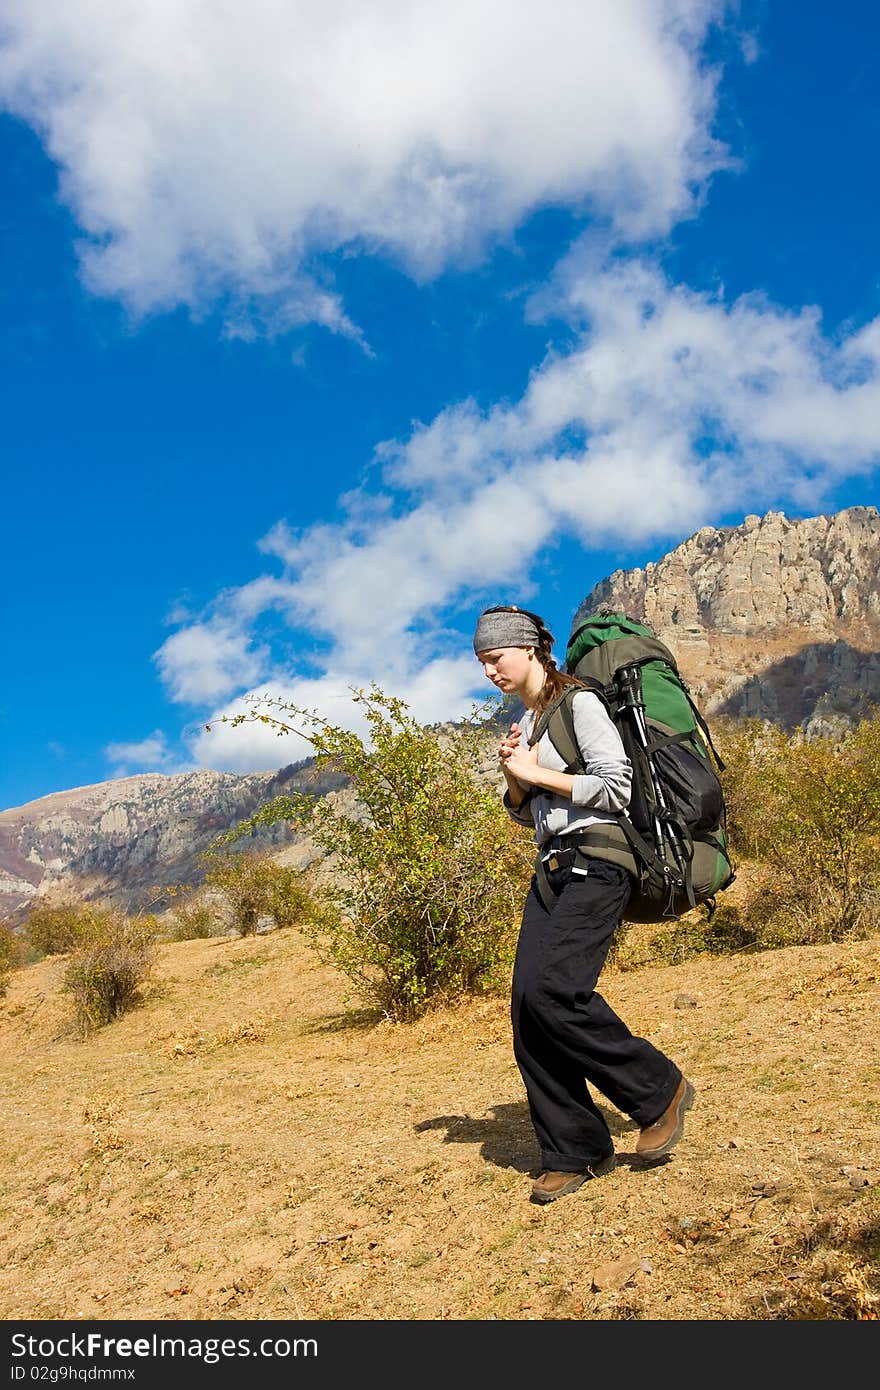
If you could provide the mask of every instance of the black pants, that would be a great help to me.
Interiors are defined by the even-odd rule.
[[[631,891],[627,871],[609,862],[590,859],[586,877],[564,869],[549,877],[552,888],[560,894],[550,912],[544,907],[533,881],[524,909],[513,975],[511,1010],[515,1056],[523,1079],[545,1170],[579,1171],[614,1152],[611,1134],[587,1087],[588,1082],[641,1127],[655,1122],[670,1104],[682,1074],[673,1062],[646,1040],[635,1036],[594,989]]]

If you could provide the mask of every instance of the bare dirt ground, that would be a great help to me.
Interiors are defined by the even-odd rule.
[[[698,1089],[683,1141],[663,1164],[643,1170],[636,1165],[632,1122],[606,1105],[620,1163],[616,1172],[545,1208],[528,1202],[538,1155],[510,1045],[506,999],[474,1000],[411,1025],[372,1024],[346,1011],[344,983],[290,930],[261,936],[190,941],[161,947],[155,980],[139,1008],[83,1042],[72,1031],[57,957],[17,972],[0,1007],[3,1113],[0,1185],[0,1315],[7,1319],[478,1319],[870,1319],[878,1317],[880,1204],[878,941],[777,951],[603,975],[602,990],[632,1027],[671,1052]]]

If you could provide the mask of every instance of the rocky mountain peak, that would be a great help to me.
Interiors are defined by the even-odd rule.
[[[747,516],[739,527],[703,528],[654,564],[626,571],[619,570],[594,588],[585,600],[584,607],[617,606],[651,625],[666,642],[708,644],[709,634],[753,636],[797,629],[813,636],[838,636],[844,627],[866,636],[870,628],[880,626],[880,512],[873,506],[850,508],[834,515],[790,520],[781,512]]]
[[[657,562],[613,574],[588,593],[578,612],[587,613],[603,607],[621,610],[650,625],[675,654],[681,670],[706,714],[758,717],[815,735],[865,716],[880,702],[880,512],[872,505],[827,515],[789,520],[782,512],[746,516],[741,525],[721,528],[704,527]]]

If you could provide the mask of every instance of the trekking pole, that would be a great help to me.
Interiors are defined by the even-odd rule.
[[[664,837],[668,842],[682,882],[686,881],[687,870],[683,853],[677,837],[668,820],[668,808],[662,786],[649,751],[649,740],[640,670],[639,666],[630,666],[618,671],[618,681],[625,706],[632,711],[633,719],[650,773],[656,806],[660,808],[662,815],[652,808],[652,817],[656,842],[661,854]]]

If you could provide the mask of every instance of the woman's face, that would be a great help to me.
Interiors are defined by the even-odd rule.
[[[532,655],[534,649],[530,647],[502,647],[478,653],[478,659],[482,665],[485,676],[502,692],[519,693],[524,689],[533,668]]]

